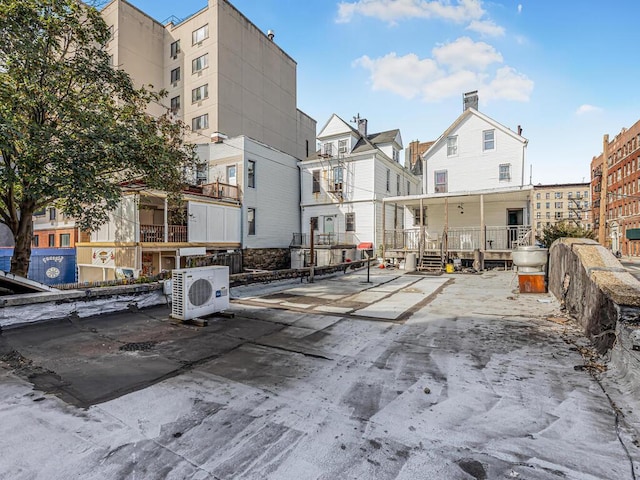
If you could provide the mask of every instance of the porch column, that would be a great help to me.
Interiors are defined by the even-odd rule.
[[[385,253],[386,230],[386,208],[384,200],[382,202],[382,243],[381,250],[382,260],[384,263]]]
[[[480,196],[480,239],[481,249],[482,251],[486,250],[486,228],[484,214],[484,196],[482,193]]]
[[[419,203],[420,228],[419,239],[419,250],[418,254],[421,259],[423,255],[423,250],[425,242],[424,221],[423,222],[424,210],[423,199],[421,196]]]
[[[449,217],[448,204],[448,197],[445,197],[445,204],[444,202],[445,210],[445,216],[444,235],[443,242],[444,240],[444,245],[441,251],[445,252],[445,255],[448,256],[448,221]]]
[[[168,200],[165,196],[164,203],[164,233],[164,242],[167,243],[168,241]]]

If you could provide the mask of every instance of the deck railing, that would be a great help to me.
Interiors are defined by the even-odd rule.
[[[476,249],[487,250],[512,250],[519,245],[532,244],[531,228],[527,226],[486,226],[485,231],[486,242],[483,249],[481,245],[482,233],[480,227],[449,228],[447,232],[446,251],[472,251]],[[421,235],[420,228],[399,230],[385,230],[385,250],[404,250],[418,252],[441,250],[443,238],[442,233],[427,230]]]

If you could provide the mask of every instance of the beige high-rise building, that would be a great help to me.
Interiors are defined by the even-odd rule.
[[[590,196],[590,183],[569,183],[571,184],[534,185],[533,219],[537,238],[542,237],[542,232],[545,226],[565,221],[588,230],[592,228]]]
[[[169,94],[161,103],[150,107],[149,112],[156,116],[170,109],[176,119],[184,121],[192,130],[189,141],[193,143],[209,143],[212,134],[218,132],[230,137],[245,135],[297,158],[304,159],[315,150],[316,121],[297,108],[297,63],[278,46],[272,32],[264,33],[226,0],[210,0],[204,8],[180,22],[172,21],[164,25],[124,0],[114,0],[102,9],[103,17],[112,31],[112,39],[108,46],[113,65],[128,72],[137,86],[150,85],[156,90],[165,89]]]

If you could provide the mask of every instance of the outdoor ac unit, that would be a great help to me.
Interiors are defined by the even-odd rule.
[[[222,311],[229,308],[229,266],[209,266],[205,267],[172,270],[172,310],[171,317],[181,320],[188,320]]]

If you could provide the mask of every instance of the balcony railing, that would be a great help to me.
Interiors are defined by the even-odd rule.
[[[240,199],[240,191],[238,187],[239,186],[227,184],[219,182],[215,182],[211,183],[202,185],[202,193],[210,197],[218,199],[223,199],[239,201]]]
[[[140,225],[140,242],[157,243],[161,243],[165,242],[164,231],[164,225]],[[187,226],[175,225],[169,225],[167,239],[168,242],[187,242]]]
[[[350,246],[357,245],[359,242],[354,232],[347,232],[345,233],[314,233],[314,238],[313,240],[314,246]],[[302,233],[294,233],[290,246],[294,247],[309,248],[310,246],[310,234]]]

